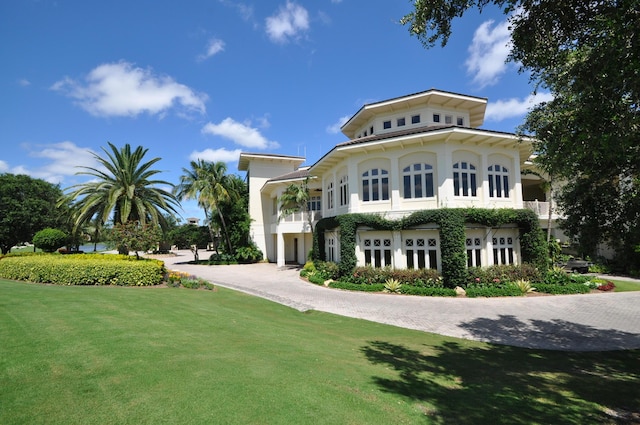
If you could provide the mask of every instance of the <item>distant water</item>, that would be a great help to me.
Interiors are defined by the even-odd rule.
[[[90,243],[92,244],[85,244],[80,246],[79,249],[84,252],[86,253],[90,253],[94,251],[94,244]],[[110,249],[110,248],[105,245],[106,244],[99,243],[95,245],[96,252],[106,251]]]

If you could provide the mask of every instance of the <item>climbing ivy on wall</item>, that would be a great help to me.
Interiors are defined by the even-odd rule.
[[[317,223],[314,234],[314,259],[326,261],[324,233],[338,227],[340,235],[340,256],[339,269],[341,275],[349,275],[356,266],[357,260],[355,254],[357,228],[367,227],[377,230],[397,231],[404,230],[427,224],[436,224],[439,228],[442,274],[446,286],[453,287],[465,283],[466,271],[465,224],[477,224],[489,227],[498,227],[508,224],[518,225],[521,251],[523,262],[532,264],[543,271],[547,269],[547,254],[546,241],[539,225],[538,218],[532,210],[497,209],[453,209],[421,210],[401,219],[390,220],[378,215],[356,213],[324,218]]]

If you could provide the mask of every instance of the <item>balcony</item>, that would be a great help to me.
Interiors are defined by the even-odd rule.
[[[282,217],[278,221],[278,215],[272,215],[271,220],[271,232],[276,234],[278,226],[283,233],[289,233],[310,232],[310,229],[308,225],[308,218],[305,212],[297,212]],[[311,217],[314,224],[323,217],[321,211],[310,211]]]
[[[533,201],[524,201],[524,208],[529,209],[535,212],[537,216],[541,219],[548,219],[549,215],[549,207],[553,208],[552,211],[552,219],[556,219],[560,217],[557,211],[557,207],[555,202],[542,202],[535,200]]]

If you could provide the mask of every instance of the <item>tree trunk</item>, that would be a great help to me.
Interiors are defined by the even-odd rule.
[[[226,224],[224,218],[220,209],[218,207],[218,214],[221,220],[221,222],[223,229],[223,233],[224,233],[228,248],[228,254],[232,254],[232,248],[229,236],[227,231]]]

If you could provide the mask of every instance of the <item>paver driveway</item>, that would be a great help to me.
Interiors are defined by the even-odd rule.
[[[522,347],[578,351],[593,351],[640,348],[640,292],[553,296],[489,298],[448,298],[377,294],[344,291],[322,287],[304,281],[299,278],[299,270],[294,268],[279,269],[273,264],[260,263],[251,265],[201,266],[180,264],[194,259],[189,251],[179,251],[178,256],[163,258],[168,268],[188,272],[218,285],[262,297],[302,311],[315,310],[449,336]]]

